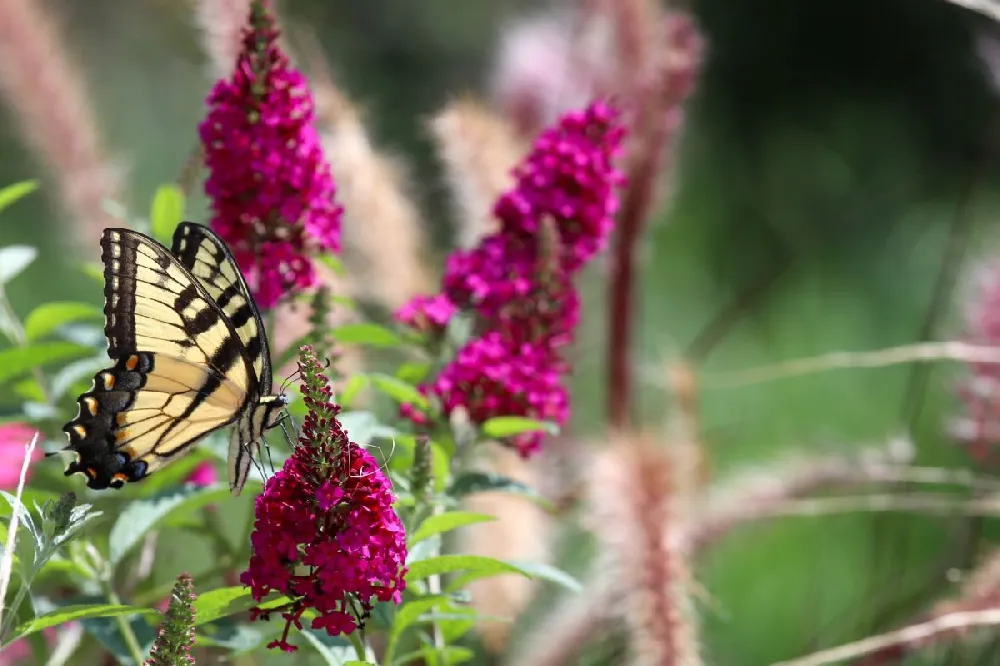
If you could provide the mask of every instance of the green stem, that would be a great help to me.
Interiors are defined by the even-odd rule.
[[[115,619],[119,630],[124,640],[129,651],[137,666],[143,663],[145,659],[142,649],[135,634],[125,616],[119,614]],[[110,581],[106,581],[104,584],[109,603],[115,605],[121,605],[122,601],[112,587]]]
[[[368,653],[365,639],[357,633],[348,634],[348,638],[353,646],[358,660],[364,662],[368,662],[369,657],[375,658]],[[376,663],[378,662],[372,661],[371,663]]]

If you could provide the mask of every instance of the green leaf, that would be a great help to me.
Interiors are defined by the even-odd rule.
[[[27,180],[5,186],[0,191],[0,211],[2,211],[34,191],[38,189],[39,183],[37,180]]]
[[[482,435],[494,439],[499,439],[518,435],[530,432],[544,432],[555,435],[559,432],[558,427],[553,423],[515,416],[500,416],[488,419],[481,426]]]
[[[299,632],[316,650],[328,666],[342,666],[347,663],[351,663],[350,658],[356,656],[356,651],[347,640],[339,637],[331,639],[324,631],[319,631],[304,629]]]
[[[534,502],[549,512],[556,508],[549,500],[536,490],[519,481],[499,474],[475,471],[462,474],[456,478],[449,489],[449,493],[457,498],[480,492],[504,492],[522,496]]]
[[[61,607],[24,623],[16,628],[7,644],[25,636],[42,630],[72,621],[90,618],[109,617],[137,614],[160,614],[157,610],[149,608],[122,605],[100,604],[93,605],[88,604]]]
[[[24,400],[39,403],[46,403],[46,397],[44,391],[38,381],[33,377],[30,376],[16,383],[13,387],[15,393]]]
[[[431,364],[427,362],[405,362],[396,371],[395,376],[401,380],[415,385],[425,380],[431,369]]]
[[[323,252],[318,257],[319,261],[334,271],[335,274],[341,277],[346,276],[346,270],[343,263],[338,256],[328,252]]]
[[[399,609],[392,622],[387,645],[386,654],[390,658],[394,653],[399,640],[405,630],[417,622],[423,614],[448,601],[447,597],[440,595],[406,601]]]
[[[25,245],[12,245],[0,248],[0,287],[9,282],[29,266],[34,261],[37,256],[37,250],[33,247]]]
[[[583,588],[580,582],[568,573],[561,569],[550,565],[534,562],[508,561],[511,565],[515,566],[524,574],[533,579],[544,580],[558,585],[573,593],[581,593]],[[472,571],[456,577],[451,580],[447,588],[447,592],[453,593],[465,588],[470,582],[495,575],[488,572],[478,571]]]
[[[0,350],[0,383],[5,383],[35,368],[52,363],[78,359],[93,352],[90,348],[70,342],[43,342],[16,348],[11,348]]]
[[[78,266],[80,267],[81,272],[88,277],[103,285],[105,280],[104,275],[104,268],[102,264],[98,263],[85,263]]]
[[[112,564],[117,564],[128,551],[140,542],[144,535],[170,514],[178,513],[182,510],[193,510],[224,499],[230,496],[230,491],[226,484],[217,483],[207,487],[188,486],[172,489],[152,497],[130,502],[120,514],[110,533],[110,550],[109,559]]]
[[[530,577],[526,573],[516,566],[490,557],[474,555],[443,555],[411,563],[406,578],[407,584],[435,575],[463,571],[475,571],[496,575],[510,573],[517,573]]]
[[[232,586],[209,591],[199,595],[194,604],[196,615],[195,625],[198,626],[240,613],[244,612],[255,606],[263,608],[273,608],[284,605],[290,602],[290,598],[283,596],[267,600],[259,603],[253,600],[250,589],[244,586]]]
[[[400,434],[396,429],[380,422],[374,413],[367,411],[347,411],[341,413],[338,418],[351,440],[363,447],[368,447],[375,438],[391,439]]]
[[[430,516],[423,521],[418,528],[410,537],[410,546],[432,535],[447,532],[468,525],[484,522],[496,521],[496,517],[484,514],[461,511],[454,511]]]
[[[150,221],[152,232],[155,238],[169,247],[174,232],[178,225],[183,221],[185,205],[185,198],[181,189],[175,185],[169,184],[158,187],[153,197],[151,206]]]
[[[369,378],[363,374],[356,374],[349,377],[344,388],[337,397],[337,401],[345,408],[352,404],[358,393],[368,386],[370,382]]]
[[[341,325],[332,329],[331,333],[335,340],[348,344],[361,344],[379,347],[389,347],[401,345],[402,341],[398,334],[386,327],[375,323],[351,323]]]
[[[428,409],[429,403],[427,398],[419,393],[416,387],[408,383],[386,374],[378,373],[369,373],[368,376],[373,384],[381,391],[391,398],[399,403],[408,403],[413,405],[422,410]]]
[[[34,309],[27,317],[24,324],[25,334],[28,341],[34,341],[50,333],[63,324],[86,319],[102,320],[104,316],[101,310],[89,304],[76,302],[52,302],[43,304]]]

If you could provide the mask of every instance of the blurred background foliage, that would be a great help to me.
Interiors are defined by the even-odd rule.
[[[978,260],[1000,261],[994,228],[998,210],[998,107],[990,73],[977,54],[977,38],[994,27],[984,18],[937,0],[699,0],[692,6],[708,41],[708,55],[673,167],[673,196],[654,222],[645,247],[639,354],[643,421],[662,425],[666,361],[692,351],[705,371],[731,370],[838,349],[873,349],[920,340],[930,316],[937,339],[960,336],[969,269]],[[715,664],[763,664],[882,630],[904,621],[949,587],[947,571],[968,565],[990,539],[991,525],[971,518],[862,514],[776,522],[731,536],[698,564],[706,655]],[[467,90],[486,97],[496,41],[510,20],[554,5],[530,0],[287,0],[279,6],[294,43],[296,24],[315,29],[338,81],[367,111],[368,126],[381,145],[408,158],[414,168],[413,189],[428,215],[438,258],[451,246],[444,188],[422,124],[429,113]],[[923,385],[911,366],[840,370],[737,389],[705,389],[701,397],[702,425],[715,477],[742,465],[764,463],[788,451],[831,452],[886,446],[892,436],[909,435],[921,464],[968,466],[968,459],[945,435],[944,425],[958,412],[953,386],[962,369],[941,363]],[[195,130],[210,81],[188,3],[159,0],[50,1],[86,71],[109,149],[127,166],[126,207],[142,215],[156,186],[175,179],[195,146]],[[71,261],[97,258],[97,247],[73,247],[67,221],[45,187],[0,218],[0,245],[23,242],[40,247],[40,260],[10,288],[10,301],[20,314],[46,299],[100,302],[100,288],[79,277]],[[588,302],[574,387],[577,432],[600,425],[603,412],[603,269],[588,276]],[[41,176],[51,184],[22,142],[11,113],[0,103],[0,184]],[[971,227],[970,250],[957,262],[944,261],[956,228]],[[941,308],[931,308],[941,273],[957,272],[958,286]],[[948,654],[957,663],[990,663],[988,646]],[[18,400],[0,386],[0,410],[16,410]],[[614,647],[593,652],[593,662],[616,662]],[[205,202],[196,198],[188,215],[203,216]]]

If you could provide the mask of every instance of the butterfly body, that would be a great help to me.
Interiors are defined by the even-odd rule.
[[[171,251],[145,235],[126,229],[105,229],[101,241],[105,283],[105,329],[112,366],[96,374],[92,389],[78,398],[79,415],[63,427],[78,458],[67,466],[65,474],[84,473],[89,488],[121,488],[125,483],[139,481],[184,453],[208,433],[235,424],[229,452],[229,481],[234,495],[242,490],[263,432],[277,424],[288,398],[271,394],[271,371],[268,346],[261,317],[233,257],[222,241],[205,227],[185,221],[176,230]]]

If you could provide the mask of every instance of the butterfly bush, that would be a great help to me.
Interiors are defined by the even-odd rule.
[[[207,100],[209,110],[199,129],[209,175],[204,185],[212,207],[211,227],[227,242],[248,279],[260,308],[272,308],[287,291],[301,291],[317,284],[312,258],[322,251],[339,251],[342,210],[334,201],[336,188],[314,124],[315,102],[304,75],[292,67],[277,43],[279,31],[268,6],[261,0],[251,3],[250,25],[244,29],[241,50],[231,77],[216,82]]]
[[[481,423],[494,416],[520,416],[548,420],[564,425],[569,415],[569,400],[563,379],[570,369],[560,351],[573,341],[580,308],[574,277],[606,245],[618,206],[618,190],[625,179],[614,163],[622,148],[624,132],[617,109],[604,101],[596,101],[583,109],[564,114],[555,126],[542,132],[526,159],[514,169],[516,185],[495,202],[493,213],[499,224],[496,232],[486,236],[474,249],[457,251],[449,257],[442,282],[442,293],[433,297],[422,296],[405,305],[395,315],[398,321],[424,332],[440,332],[455,313],[466,310],[474,315],[477,332],[432,381],[419,387],[423,394],[436,396],[445,415],[463,407],[474,422]],[[542,435],[530,433],[516,436],[512,442],[525,457],[538,449]],[[427,416],[412,405],[403,405],[403,414],[418,423],[427,423]]]
[[[390,482],[374,458],[363,448],[351,441],[337,419],[340,408],[331,401],[332,391],[310,346],[302,347],[299,364],[304,402],[308,408],[299,443],[282,468],[266,482],[263,493],[256,498],[251,560],[240,580],[251,588],[254,599],[259,602],[273,590],[290,597],[292,601],[280,609],[253,610],[253,618],[268,619],[271,612],[280,612],[286,623],[282,636],[268,646],[292,652],[297,648],[287,641],[291,626],[301,629],[303,612],[312,608],[318,615],[311,623],[312,629],[323,629],[330,635],[349,634],[363,625],[376,601],[400,603],[405,584],[406,541],[404,527],[393,507],[395,499]]]

